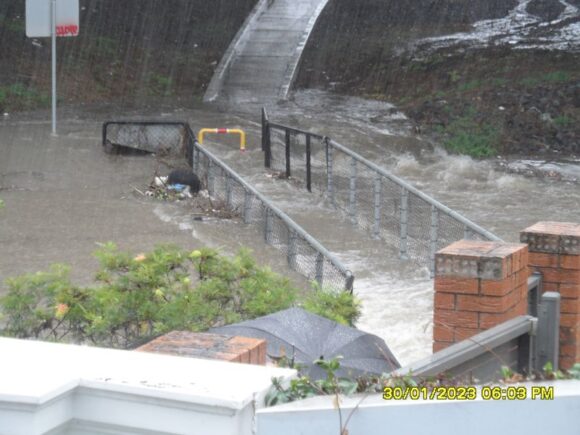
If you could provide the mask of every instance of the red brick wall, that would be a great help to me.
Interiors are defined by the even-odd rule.
[[[576,362],[580,362],[580,224],[551,222],[540,222],[520,232],[520,240],[529,245],[529,265],[531,269],[539,271],[543,276],[543,291],[551,291],[558,292],[561,297],[560,343],[559,366],[564,369],[569,368]]]
[[[468,338],[476,334],[527,312],[528,248],[523,244],[509,244],[498,242],[490,242],[462,240],[443,249],[436,254],[434,309],[433,352],[438,351],[454,343]]]

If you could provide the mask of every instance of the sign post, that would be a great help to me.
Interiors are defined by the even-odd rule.
[[[56,50],[56,28],[57,24],[56,19],[56,13],[57,9],[56,4],[56,0],[51,0],[51,39],[52,51],[51,55],[52,73],[52,135],[57,135],[56,128],[57,122],[56,118],[57,114],[56,107],[57,109],[57,80],[56,73],[57,75],[56,60],[57,55]]]
[[[56,136],[56,121],[57,117],[56,110],[57,103],[56,50],[56,37],[78,36],[79,30],[79,0],[26,0],[26,35],[29,37],[51,37],[51,44],[52,48],[51,59],[52,81],[52,134]]]

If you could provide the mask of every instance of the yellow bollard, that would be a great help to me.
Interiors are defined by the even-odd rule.
[[[205,133],[224,134],[240,134],[240,152],[244,152],[246,148],[246,135],[244,131],[240,129],[218,128],[204,128],[200,130],[198,135],[199,139],[199,142],[202,146]]]

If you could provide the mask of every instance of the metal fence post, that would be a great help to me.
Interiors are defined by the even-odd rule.
[[[288,240],[288,251],[287,258],[288,264],[291,269],[296,270],[296,263],[297,251],[296,247],[297,243],[297,236],[295,232],[289,229]]]
[[[265,167],[269,169],[271,168],[271,159],[272,155],[271,150],[271,129],[268,121],[266,119],[265,123],[266,122],[264,130],[265,134],[264,144],[265,148],[265,155],[264,153],[265,161]]]
[[[316,257],[315,272],[315,279],[317,283],[321,286],[323,285],[324,263],[324,258],[322,254],[318,253]]]
[[[213,163],[211,159],[209,159],[208,164],[208,194],[211,196],[215,195],[214,194],[214,181],[215,176],[213,168],[214,167]]]
[[[270,210],[271,209],[266,209],[265,212],[264,234],[264,237],[266,244],[271,244],[272,234],[272,214]]]
[[[536,358],[537,364],[536,370],[542,370],[546,363],[551,362],[554,371],[558,370],[559,338],[560,314],[560,294],[555,292],[545,292],[542,296],[538,312],[538,320],[537,343],[536,347],[537,351],[537,356]]]
[[[542,286],[542,274],[536,270],[528,279],[528,314],[534,317],[538,317],[538,308],[540,301],[540,297]]]
[[[226,204],[227,206],[231,208],[232,204],[232,182],[231,178],[227,173],[225,176]]]
[[[349,212],[351,221],[353,225],[357,225],[357,218],[356,213],[357,215],[356,204],[356,192],[357,170],[357,162],[355,158],[352,158],[351,163],[350,185],[349,196]]]
[[[333,148],[330,144],[328,138],[325,138],[326,152],[327,174],[327,190],[330,201],[333,206],[335,206],[334,192],[333,179]]]
[[[469,240],[473,239],[473,232],[469,227],[465,226],[464,229],[464,238],[465,240]]]
[[[194,150],[193,154],[195,155],[194,159],[194,163],[193,167],[194,171],[196,174],[199,173],[200,156],[200,152],[197,146],[195,144],[194,146]]]
[[[312,193],[311,184],[311,137],[307,133],[306,138],[306,176],[307,190]]]
[[[382,187],[381,176],[376,173],[374,183],[374,217],[373,238],[378,239],[380,238],[381,208],[382,202]]]
[[[245,191],[244,198],[243,219],[245,224],[246,224],[250,223],[251,217],[252,193]]]
[[[286,170],[286,177],[290,177],[291,175],[290,146],[290,131],[287,129],[285,132],[285,148]]]
[[[439,219],[439,210],[433,204],[431,207],[431,216],[430,239],[430,257],[429,255],[430,263],[430,272],[432,278],[434,276],[435,268],[435,254],[437,250],[438,233]]]
[[[266,111],[265,107],[262,107],[261,114],[261,122],[262,132],[261,143],[262,151],[266,151],[265,141],[266,139],[266,128],[267,118]]]
[[[408,259],[408,250],[407,246],[408,232],[408,202],[409,192],[403,186],[401,189],[401,196],[400,219],[400,236],[399,257],[402,259]]]

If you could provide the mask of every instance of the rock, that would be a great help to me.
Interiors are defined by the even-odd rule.
[[[198,193],[201,188],[201,183],[199,177],[189,169],[179,168],[180,169],[175,169],[169,174],[168,179],[168,185],[182,185],[189,186],[192,194]]]

